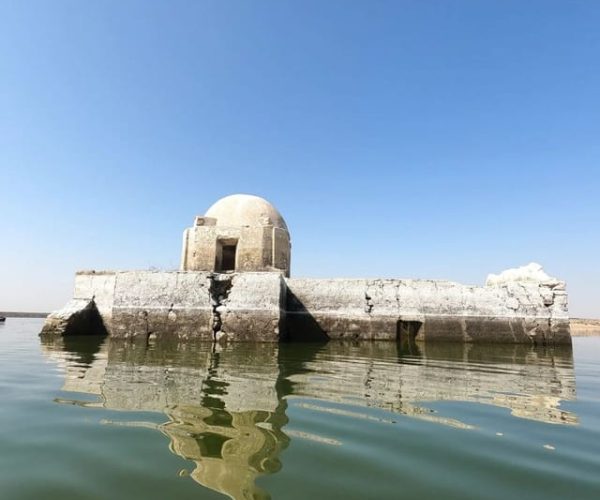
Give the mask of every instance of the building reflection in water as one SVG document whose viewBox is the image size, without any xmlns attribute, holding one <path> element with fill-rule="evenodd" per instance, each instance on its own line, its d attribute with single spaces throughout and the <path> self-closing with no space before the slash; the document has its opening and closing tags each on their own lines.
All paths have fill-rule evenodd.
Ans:
<svg viewBox="0 0 600 500">
<path fill-rule="evenodd" d="M 198 483 L 236 499 L 270 497 L 255 484 L 259 476 L 276 472 L 282 467 L 280 455 L 292 438 L 311 439 L 327 444 L 337 444 L 333 439 L 286 430 L 288 403 L 329 414 L 332 419 L 339 415 L 370 419 L 355 406 L 378 407 L 392 412 L 468 429 L 468 423 L 446 418 L 428 409 L 426 403 L 447 400 L 489 404 L 509 409 L 514 416 L 554 424 L 572 425 L 577 423 L 577 416 L 560 408 L 561 401 L 575 399 L 575 381 L 571 348 L 536 348 L 514 345 L 431 344 L 404 348 L 391 342 L 307 344 L 232 344 L 221 348 L 208 344 L 142 344 L 89 337 L 42 340 L 42 348 L 46 355 L 60 364 L 65 372 L 64 391 L 97 395 L 97 402 L 67 400 L 83 406 L 122 410 L 160 411 L 168 415 L 168 421 L 157 428 L 170 438 L 172 452 L 196 463 L 191 476 Z"/>
</svg>

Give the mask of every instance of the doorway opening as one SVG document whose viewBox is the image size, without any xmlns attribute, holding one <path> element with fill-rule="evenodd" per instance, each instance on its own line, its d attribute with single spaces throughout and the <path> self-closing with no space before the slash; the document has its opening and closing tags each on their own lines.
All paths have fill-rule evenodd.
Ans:
<svg viewBox="0 0 600 500">
<path fill-rule="evenodd" d="M 396 337 L 398 341 L 405 342 L 407 341 L 410 342 L 414 341 L 423 323 L 419 321 L 408 321 L 400 320 L 397 322 L 396 333 Z"/>
<path fill-rule="evenodd" d="M 216 272 L 231 272 L 235 271 L 236 265 L 237 240 L 231 239 L 225 240 L 217 240 L 217 247 L 215 267 Z"/>
</svg>

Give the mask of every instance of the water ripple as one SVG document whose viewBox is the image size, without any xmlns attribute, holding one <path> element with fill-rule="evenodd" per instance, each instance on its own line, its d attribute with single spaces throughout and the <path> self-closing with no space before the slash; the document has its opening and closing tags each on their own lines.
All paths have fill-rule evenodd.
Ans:
<svg viewBox="0 0 600 500">
<path fill-rule="evenodd" d="M 536 349 L 524 346 L 420 345 L 404 350 L 394 343 L 331 343 L 324 345 L 241 344 L 218 347 L 207 344 L 135 344 L 97 338 L 38 341 L 39 320 L 10 320 L 0 330 L 0 450 L 0 489 L 4 498 L 207 498 L 397 498 L 400 494 L 408 498 L 597 498 L 600 486 L 597 472 L 600 468 L 600 338 L 575 339 L 574 349 Z"/>
</svg>

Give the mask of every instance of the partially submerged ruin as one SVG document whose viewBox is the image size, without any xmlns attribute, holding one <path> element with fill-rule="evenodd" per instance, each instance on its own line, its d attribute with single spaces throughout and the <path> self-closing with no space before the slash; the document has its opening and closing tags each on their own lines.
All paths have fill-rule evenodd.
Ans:
<svg viewBox="0 0 600 500">
<path fill-rule="evenodd" d="M 291 247 L 289 230 L 281 214 L 266 200 L 252 195 L 232 195 L 218 201 L 184 233 L 180 271 L 81 271 L 76 274 L 74 298 L 62 309 L 47 316 L 42 335 L 106 334 L 121 338 L 203 339 L 213 341 L 321 341 L 330 339 L 423 341 L 495 342 L 549 345 L 571 343 L 565 283 L 545 274 L 539 265 L 534 264 L 489 277 L 485 286 L 471 286 L 446 281 L 402 279 L 307 279 L 290 277 Z"/>
</svg>

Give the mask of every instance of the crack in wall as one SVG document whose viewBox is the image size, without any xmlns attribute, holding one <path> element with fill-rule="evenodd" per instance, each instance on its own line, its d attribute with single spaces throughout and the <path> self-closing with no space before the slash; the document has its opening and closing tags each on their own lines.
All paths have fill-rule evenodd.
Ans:
<svg viewBox="0 0 600 500">
<path fill-rule="evenodd" d="M 372 310 L 374 306 L 371 296 L 369 295 L 367 291 L 365 291 L 365 307 L 364 309 L 367 314 L 371 314 Z"/>
<path fill-rule="evenodd" d="M 512 283 L 495 286 L 478 287 L 426 280 L 361 279 L 343 280 L 289 280 L 290 290 L 278 276 L 278 286 L 270 275 L 244 275 L 225 273 L 162 273 L 133 272 L 118 274 L 116 297 L 109 297 L 106 292 L 113 282 L 102 277 L 91 280 L 88 275 L 77 276 L 76 292 L 77 296 L 98 298 L 103 306 L 101 317 L 114 328 L 114 336 L 153 339 L 174 336 L 182 339 L 197 337 L 223 342 L 235 335 L 235 340 L 276 339 L 287 326 L 294 331 L 290 338 L 322 340 L 335 337 L 374 339 L 410 338 L 414 331 L 408 322 L 419 321 L 424 325 L 419 334 L 420 339 L 432 339 L 474 341 L 486 340 L 545 344 L 568 343 L 570 339 L 568 316 L 567 292 L 564 284 Z M 47 332 L 73 334 L 73 328 L 67 324 L 67 319 L 82 309 L 91 299 L 76 299 L 48 320 Z"/>
<path fill-rule="evenodd" d="M 212 331 L 213 341 L 218 341 L 223 332 L 222 327 L 223 325 L 220 307 L 225 305 L 233 284 L 233 276 L 218 274 L 211 274 L 209 278 L 210 282 L 209 291 L 209 296 L 212 313 Z"/>
<path fill-rule="evenodd" d="M 152 333 L 150 329 L 149 319 L 148 316 L 149 316 L 148 311 L 144 310 L 142 312 L 142 318 L 145 337 L 146 342 L 148 342 Z"/>
<path fill-rule="evenodd" d="M 396 308 L 396 312 L 399 316 L 400 314 L 401 309 L 400 298 L 400 289 L 401 283 L 399 280 L 395 285 L 395 294 Z"/>
</svg>

